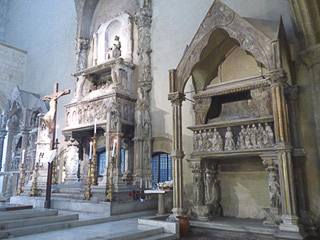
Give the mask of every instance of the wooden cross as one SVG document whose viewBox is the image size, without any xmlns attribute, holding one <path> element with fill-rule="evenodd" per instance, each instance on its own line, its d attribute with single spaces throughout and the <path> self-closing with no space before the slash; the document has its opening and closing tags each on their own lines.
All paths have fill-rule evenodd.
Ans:
<svg viewBox="0 0 320 240">
<path fill-rule="evenodd" d="M 50 95 L 47 95 L 42 98 L 43 101 L 50 101 L 50 107 L 49 111 L 45 114 L 44 119 L 45 122 L 51 133 L 51 137 L 50 150 L 53 150 L 54 148 L 55 139 L 56 119 L 57 103 L 57 99 L 64 95 L 69 94 L 70 92 L 70 90 L 65 90 L 58 92 L 58 83 L 55 83 L 54 89 L 54 93 Z"/>
<path fill-rule="evenodd" d="M 54 93 L 50 95 L 45 96 L 41 99 L 44 101 L 50 101 L 50 107 L 49 111 L 45 114 L 44 118 L 45 122 L 51 133 L 50 150 L 54 150 L 55 148 L 55 137 L 56 121 L 57 103 L 57 99 L 64 95 L 69 94 L 71 90 L 65 90 L 58 92 L 58 83 L 55 83 L 54 88 Z M 46 208 L 50 208 L 51 202 L 51 194 L 52 174 L 53 162 L 49 163 L 48 164 L 47 187 L 46 190 L 46 198 L 44 203 L 44 207 Z"/>
</svg>

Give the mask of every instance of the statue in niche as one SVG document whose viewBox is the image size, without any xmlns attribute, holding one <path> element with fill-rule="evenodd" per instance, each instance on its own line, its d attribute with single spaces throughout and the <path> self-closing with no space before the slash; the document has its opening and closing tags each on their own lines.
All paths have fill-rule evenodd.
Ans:
<svg viewBox="0 0 320 240">
<path fill-rule="evenodd" d="M 5 114 L 1 114 L 3 115 L 0 115 L 0 129 L 4 129 L 5 130 L 6 129 L 7 119 L 6 115 Z"/>
<path fill-rule="evenodd" d="M 211 129 L 210 129 L 208 133 L 207 134 L 208 141 L 207 144 L 207 150 L 210 151 L 212 150 L 213 144 L 212 146 L 213 133 Z"/>
<path fill-rule="evenodd" d="M 76 47 L 77 65 L 77 69 L 78 71 L 87 68 L 87 51 L 89 47 L 89 39 L 81 37 L 77 37 L 76 42 Z"/>
<path fill-rule="evenodd" d="M 209 143 L 208 145 L 209 141 L 208 136 L 206 131 L 205 130 L 202 134 L 203 138 L 203 144 L 202 142 L 203 149 L 201 150 L 206 151 L 208 150 L 208 147 Z"/>
<path fill-rule="evenodd" d="M 119 39 L 121 38 L 119 36 L 115 36 L 114 41 L 114 43 L 112 47 L 110 48 L 108 48 L 108 52 L 107 55 L 108 59 L 112 59 L 111 58 L 115 59 L 120 57 L 121 55 L 121 43 Z M 110 54 L 111 51 L 111 56 Z"/>
<path fill-rule="evenodd" d="M 280 205 L 280 186 L 278 182 L 277 181 L 277 177 L 274 175 L 270 175 L 269 180 L 269 190 L 271 205 L 271 207 L 276 208 L 278 208 Z"/>
<path fill-rule="evenodd" d="M 198 134 L 199 138 L 199 151 L 203 151 L 203 137 L 201 129 Z"/>
<path fill-rule="evenodd" d="M 245 148 L 248 149 L 252 148 L 250 133 L 251 133 L 250 125 L 248 125 L 245 133 Z"/>
<path fill-rule="evenodd" d="M 235 150 L 235 144 L 233 138 L 233 134 L 230 127 L 229 128 L 228 126 L 227 131 L 225 135 L 225 145 L 224 150 L 227 151 Z"/>
<path fill-rule="evenodd" d="M 150 115 L 148 111 L 144 111 L 143 118 L 143 128 L 142 130 L 144 135 L 147 136 L 149 135 L 149 132 L 151 124 Z"/>
<path fill-rule="evenodd" d="M 274 145 L 274 134 L 271 128 L 268 124 L 269 123 L 265 123 L 265 128 L 268 138 L 268 145 L 270 146 Z"/>
<path fill-rule="evenodd" d="M 246 130 L 242 124 L 240 132 L 238 136 L 237 143 L 237 149 L 241 149 L 242 150 L 246 148 L 245 141 Z"/>
<path fill-rule="evenodd" d="M 250 132 L 250 136 L 252 147 L 255 148 L 257 147 L 257 139 L 256 141 L 257 131 L 258 131 L 255 125 L 256 124 L 252 124 L 252 127 Z"/>
<path fill-rule="evenodd" d="M 212 150 L 215 151 L 223 151 L 223 141 L 221 136 L 217 130 L 218 129 L 214 128 L 213 137 L 211 143 L 212 141 Z"/>
<path fill-rule="evenodd" d="M 272 115 L 271 106 L 270 107 L 271 100 L 267 90 L 261 88 L 257 88 L 259 89 L 252 89 L 251 91 L 251 95 L 253 103 L 258 107 L 259 115 L 261 117 L 267 116 L 271 116 Z"/>
<path fill-rule="evenodd" d="M 201 176 L 201 169 L 197 169 L 195 173 L 194 174 L 194 204 L 197 205 L 202 205 L 204 188 L 203 183 Z"/>
<path fill-rule="evenodd" d="M 263 143 L 263 135 L 264 129 L 262 125 L 261 124 L 260 122 L 258 125 L 257 134 L 257 138 L 256 136 L 257 142 L 257 147 L 259 148 L 263 148 L 264 144 Z"/>
<path fill-rule="evenodd" d="M 195 132 L 194 135 L 193 145 L 194 151 L 198 151 L 199 145 L 199 137 L 197 132 Z"/>
</svg>

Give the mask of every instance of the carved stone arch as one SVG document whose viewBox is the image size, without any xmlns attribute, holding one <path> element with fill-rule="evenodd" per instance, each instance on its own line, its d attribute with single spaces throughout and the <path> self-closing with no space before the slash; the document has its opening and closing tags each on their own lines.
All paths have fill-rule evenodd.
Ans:
<svg viewBox="0 0 320 240">
<path fill-rule="evenodd" d="M 256 60 L 264 65 L 269 72 L 276 68 L 274 57 L 273 41 L 277 39 L 277 34 L 265 34 L 263 31 L 263 24 L 257 20 L 247 19 L 243 18 L 219 0 L 216 0 L 213 4 L 200 26 L 190 45 L 187 48 L 175 72 L 175 77 L 174 92 L 184 92 L 185 85 L 189 78 L 191 76 L 195 66 L 201 61 L 201 55 L 206 47 L 208 46 L 210 40 L 214 34 L 223 32 L 228 34 L 228 38 L 234 39 L 241 48 L 251 54 Z M 277 32 L 278 30 L 277 25 L 273 32 Z M 219 53 L 218 48 L 216 53 Z"/>
<path fill-rule="evenodd" d="M 94 13 L 99 0 L 75 0 L 75 5 L 77 13 L 78 23 L 78 36 L 87 37 L 85 38 L 90 38 L 91 24 Z"/>
</svg>

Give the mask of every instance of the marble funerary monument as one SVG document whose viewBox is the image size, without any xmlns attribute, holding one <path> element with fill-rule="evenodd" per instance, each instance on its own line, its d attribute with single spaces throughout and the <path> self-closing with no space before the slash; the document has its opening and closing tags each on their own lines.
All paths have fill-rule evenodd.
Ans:
<svg viewBox="0 0 320 240">
<path fill-rule="evenodd" d="M 234 224 L 242 227 L 243 239 L 252 234 L 253 239 L 303 239 L 309 236 L 317 236 L 317 225 L 320 219 L 317 212 L 317 199 L 310 200 L 316 193 L 309 192 L 308 187 L 317 187 L 312 178 L 310 167 L 317 160 L 308 140 L 309 110 L 304 109 L 302 96 L 306 97 L 306 86 L 301 86 L 301 78 L 295 65 L 296 57 L 288 35 L 285 20 L 279 17 L 278 21 L 243 17 L 224 3 L 233 1 L 215 0 L 203 18 L 196 32 L 184 40 L 176 31 L 174 36 L 170 36 L 172 29 L 166 22 L 162 3 L 149 0 L 124 1 L 74 0 L 77 19 L 75 43 L 75 72 L 71 73 L 74 81 L 71 99 L 65 104 L 64 121 L 58 129 L 64 138 L 55 141 L 56 155 L 52 163 L 52 188 L 53 208 L 76 211 L 86 208 L 95 212 L 113 215 L 156 209 L 157 203 L 155 196 L 149 201 L 138 201 L 144 190 L 156 185 L 164 174 L 167 180 L 173 180 L 173 205 L 168 211 L 174 217 L 185 215 L 190 219 L 192 233 L 204 233 L 211 237 L 218 231 L 229 231 L 226 235 L 230 237 L 238 231 Z M 0 162 L 5 161 L 1 199 L 10 199 L 14 203 L 27 203 L 42 207 L 47 185 L 50 142 L 53 133 L 48 118 L 52 109 L 37 94 L 21 90 L 16 87 L 0 120 Z M 180 41 L 187 45 L 184 51 L 178 52 Z M 313 133 L 317 136 L 319 128 L 315 119 Z M 169 30 L 161 35 L 158 31 L 165 25 Z M 163 66 L 169 67 L 163 70 L 168 78 L 162 76 Z M 247 226 L 260 226 L 253 230 Z M 306 51 L 303 57 L 313 53 Z M 170 3 L 174 9 L 176 3 Z"/>
</svg>

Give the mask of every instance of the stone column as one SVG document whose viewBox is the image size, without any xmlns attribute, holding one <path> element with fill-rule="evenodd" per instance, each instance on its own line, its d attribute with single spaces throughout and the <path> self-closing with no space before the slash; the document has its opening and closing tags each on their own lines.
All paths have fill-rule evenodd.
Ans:
<svg viewBox="0 0 320 240">
<path fill-rule="evenodd" d="M 78 177 L 77 177 L 79 161 L 78 147 L 78 143 L 75 139 L 70 137 L 68 140 L 67 145 L 68 149 L 67 150 L 66 170 L 66 174 L 65 181 L 66 184 L 73 183 L 77 182 L 78 181 Z"/>
<path fill-rule="evenodd" d="M 2 166 L 3 150 L 3 148 L 5 137 L 7 134 L 8 133 L 4 130 L 1 130 L 0 133 L 0 170 L 1 172 Z"/>
<path fill-rule="evenodd" d="M 12 143 L 14 136 L 18 133 L 17 131 L 18 129 L 19 131 L 18 120 L 14 118 L 11 118 L 8 123 L 8 131 L 7 142 L 6 157 L 4 170 L 6 171 L 10 171 L 11 164 L 12 158 Z"/>
<path fill-rule="evenodd" d="M 172 159 L 172 175 L 174 183 L 173 190 L 173 213 L 176 217 L 183 214 L 183 186 L 182 165 L 182 161 L 184 157 L 184 154 L 182 146 L 182 103 L 185 99 L 185 95 L 179 92 L 169 93 L 169 99 L 172 103 L 173 125 L 173 135 L 171 159 Z"/>
<path fill-rule="evenodd" d="M 315 133 L 317 138 L 318 156 L 320 159 L 320 110 L 319 106 L 320 100 L 320 44 L 317 44 L 310 47 L 301 53 L 302 59 L 309 69 L 312 76 L 311 81 L 312 95 L 313 101 L 315 122 L 316 130 L 315 128 Z"/>
<path fill-rule="evenodd" d="M 268 182 L 268 186 L 270 201 L 270 207 L 269 212 L 267 209 L 267 220 L 263 222 L 265 223 L 263 224 L 270 225 L 275 225 L 279 223 L 281 219 L 281 196 L 279 179 L 278 168 L 278 158 L 276 154 L 272 154 L 268 155 L 267 154 L 260 156 L 263 160 L 263 165 L 266 166 L 266 169 L 269 173 Z"/>
<path fill-rule="evenodd" d="M 152 132 L 150 113 L 150 101 L 149 93 L 151 89 L 153 79 L 151 69 L 151 54 L 152 50 L 151 45 L 151 34 L 152 12 L 151 0 L 143 0 L 140 8 L 136 15 L 136 23 L 138 30 L 138 37 L 139 73 L 138 88 L 137 101 L 135 111 L 135 130 L 134 147 L 135 151 L 134 158 L 134 184 L 139 186 L 141 179 L 144 183 L 152 180 L 151 160 L 152 154 Z"/>
<path fill-rule="evenodd" d="M 280 230 L 296 232 L 299 232 L 297 211 L 296 207 L 295 184 L 294 185 L 293 167 L 291 155 L 292 148 L 290 144 L 289 133 L 288 115 L 283 86 L 286 80 L 285 73 L 281 70 L 277 70 L 269 73 L 269 78 L 271 87 L 274 121 L 277 155 L 279 163 L 279 171 L 280 185 L 282 208 L 282 222 L 279 226 Z"/>
</svg>

